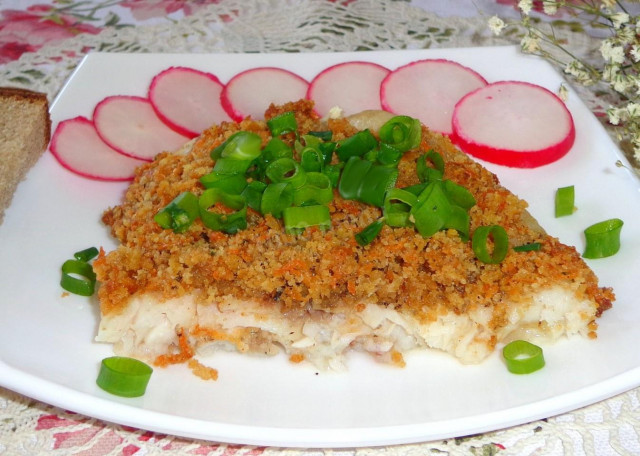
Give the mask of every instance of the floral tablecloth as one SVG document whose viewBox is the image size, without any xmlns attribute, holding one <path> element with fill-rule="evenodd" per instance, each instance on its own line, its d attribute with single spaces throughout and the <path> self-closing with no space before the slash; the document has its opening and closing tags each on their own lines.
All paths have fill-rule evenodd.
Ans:
<svg viewBox="0 0 640 456">
<path fill-rule="evenodd" d="M 375 0 L 124 0 L 83 1 L 66 0 L 0 0 L 0 85 L 20 86 L 45 92 L 52 100 L 82 57 L 90 51 L 128 52 L 306 52 L 445 47 L 516 44 L 514 36 L 495 36 L 488 30 L 487 19 L 496 13 L 504 17 L 518 17 L 513 0 L 417 0 L 409 1 Z M 597 404 L 558 416 L 495 432 L 426 443 L 377 448 L 330 450 L 265 448 L 196 441 L 107 423 L 48 405 L 0 388 L 0 455 L 152 455 L 192 454 L 203 455 L 333 455 L 514 454 L 640 454 L 640 389 L 635 389 Z M 588 33 L 573 33 L 571 26 L 558 31 L 570 36 L 574 52 L 587 57 L 597 49 L 597 44 Z M 603 109 L 603 101 L 592 92 L 584 90 L 580 94 L 597 114 Z"/>
</svg>

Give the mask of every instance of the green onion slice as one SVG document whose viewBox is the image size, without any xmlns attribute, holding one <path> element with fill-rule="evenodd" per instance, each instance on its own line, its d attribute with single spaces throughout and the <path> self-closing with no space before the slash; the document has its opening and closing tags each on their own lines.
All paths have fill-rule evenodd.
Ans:
<svg viewBox="0 0 640 456">
<path fill-rule="evenodd" d="M 491 225 L 489 226 L 480 226 L 474 231 L 472 239 L 472 248 L 477 258 L 484 263 L 491 264 L 497 264 L 504 260 L 507 254 L 509 245 L 508 235 L 505 229 L 499 225 Z M 493 239 L 493 249 L 490 253 L 489 238 Z"/>
<path fill-rule="evenodd" d="M 65 290 L 72 293 L 83 296 L 92 296 L 95 290 L 96 276 L 91 265 L 87 262 L 75 259 L 71 259 L 64 262 L 61 268 L 62 272 L 60 283 L 61 287 Z"/>
<path fill-rule="evenodd" d="M 378 236 L 384 225 L 384 217 L 373 222 L 367 226 L 365 228 L 355 235 L 355 239 L 360 246 L 365 246 L 369 244 Z"/>
<path fill-rule="evenodd" d="M 267 121 L 267 125 L 269 128 L 273 137 L 277 137 L 287 133 L 297 132 L 297 122 L 295 116 L 293 112 L 286 112 L 272 118 Z"/>
<path fill-rule="evenodd" d="M 438 153 L 432 150 L 419 157 L 416 163 L 416 170 L 418 177 L 421 182 L 428 182 L 432 180 L 442 180 L 445 165 L 442 156 Z"/>
<path fill-rule="evenodd" d="M 144 395 L 153 370 L 150 366 L 136 359 L 125 357 L 114 356 L 102 360 L 98 376 L 96 382 L 99 387 L 112 394 L 123 397 L 138 397 Z"/>
<path fill-rule="evenodd" d="M 240 196 L 244 197 L 247 203 L 247 206 L 256 211 L 260 212 L 261 206 L 261 202 L 263 194 L 267 186 L 268 185 L 260 181 L 250 181 L 242 192 Z"/>
<path fill-rule="evenodd" d="M 303 186 L 297 189 L 294 193 L 294 200 L 293 204 L 296 206 L 305 206 L 317 204 L 326 204 L 333 200 L 333 189 L 329 178 L 327 175 L 317 172 L 308 172 L 306 182 Z"/>
<path fill-rule="evenodd" d="M 585 249 L 583 255 L 584 258 L 593 259 L 608 257 L 617 253 L 620 248 L 620 240 L 621 230 L 623 226 L 623 221 L 617 218 L 613 218 L 595 224 L 588 227 L 584 231 L 586 242 Z"/>
<path fill-rule="evenodd" d="M 294 190 L 287 182 L 269 184 L 265 189 L 262 195 L 260 211 L 263 215 L 269 213 L 277 218 L 281 218 L 283 210 L 293 204 L 294 198 Z"/>
<path fill-rule="evenodd" d="M 573 184 L 572 186 L 562 187 L 557 189 L 555 197 L 555 217 L 559 217 L 571 215 L 575 210 L 575 190 Z"/>
<path fill-rule="evenodd" d="M 332 131 L 330 130 L 327 130 L 323 131 L 312 131 L 308 132 L 308 135 L 314 136 L 326 142 L 331 141 L 332 137 Z"/>
<path fill-rule="evenodd" d="M 241 194 L 247 185 L 247 181 L 244 175 L 238 174 L 219 174 L 215 171 L 203 176 L 199 179 L 203 186 L 208 189 L 211 188 L 217 188 L 227 193 L 234 194 Z"/>
<path fill-rule="evenodd" d="M 286 234 L 299 234 L 303 232 L 305 228 L 317 226 L 324 230 L 330 229 L 331 223 L 329 208 L 324 205 L 309 205 L 311 206 L 288 207 L 283 210 L 283 218 Z"/>
<path fill-rule="evenodd" d="M 300 164 L 304 171 L 311 172 L 321 172 L 324 164 L 324 157 L 322 153 L 319 149 L 310 147 L 305 147 L 300 153 Z"/>
<path fill-rule="evenodd" d="M 453 205 L 451 207 L 451 212 L 449 218 L 445 222 L 443 228 L 450 229 L 455 229 L 458 233 L 463 242 L 467 242 L 470 237 L 470 217 L 468 212 L 463 208 L 459 206 Z"/>
<path fill-rule="evenodd" d="M 154 220 L 164 229 L 171 229 L 176 233 L 181 233 L 187 230 L 199 214 L 198 203 L 198 199 L 192 192 L 183 192 L 162 209 L 154 216 Z"/>
<path fill-rule="evenodd" d="M 243 131 L 239 131 L 230 136 L 226 141 L 211 152 L 211 157 L 214 161 L 221 157 L 239 160 L 255 160 L 261 153 L 261 148 L 262 140 L 260 136 L 255 133 Z"/>
<path fill-rule="evenodd" d="M 91 247 L 74 253 L 74 258 L 77 260 L 81 261 L 88 262 L 96 257 L 99 253 L 98 249 L 95 247 Z"/>
<path fill-rule="evenodd" d="M 397 165 L 403 155 L 403 152 L 393 146 L 383 143 L 379 144 L 379 149 L 377 153 L 376 158 L 379 163 L 383 165 Z"/>
<path fill-rule="evenodd" d="M 417 196 L 405 190 L 396 188 L 389 189 L 385 196 L 385 200 L 383 206 L 383 216 L 389 226 L 396 227 L 406 227 L 411 225 L 410 216 L 410 212 L 413 205 L 417 203 Z"/>
<path fill-rule="evenodd" d="M 525 244 L 521 245 L 512 247 L 514 251 L 518 252 L 539 251 L 541 248 L 541 243 L 537 242 L 532 243 Z"/>
<path fill-rule="evenodd" d="M 362 202 L 375 206 L 382 207 L 384 203 L 384 199 L 387 191 L 395 186 L 399 173 L 398 169 L 394 167 L 390 167 L 374 164 L 369 169 L 361 181 L 358 191 L 357 199 Z"/>
<path fill-rule="evenodd" d="M 266 169 L 266 176 L 274 183 L 286 183 L 292 186 L 293 189 L 297 189 L 306 183 L 306 173 L 300 164 L 300 163 L 291 158 L 280 158 L 269 164 Z"/>
<path fill-rule="evenodd" d="M 343 169 L 338 185 L 338 189 L 340 194 L 343 198 L 348 200 L 357 199 L 359 195 L 361 185 L 369 169 L 373 166 L 372 162 L 355 157 L 351 157 L 346 163 Z"/>
<path fill-rule="evenodd" d="M 431 236 L 443 228 L 449 219 L 452 211 L 450 202 L 444 192 L 440 181 L 433 181 L 417 196 L 417 203 L 411 208 L 411 214 L 415 227 L 422 236 L 426 238 Z"/>
<path fill-rule="evenodd" d="M 507 368 L 511 373 L 518 374 L 528 374 L 536 371 L 544 367 L 545 363 L 543 351 L 539 346 L 523 340 L 515 340 L 503 347 L 503 356 L 505 360 Z"/>
<path fill-rule="evenodd" d="M 212 188 L 204 191 L 198 201 L 200 217 L 204 225 L 210 229 L 227 233 L 232 234 L 247 227 L 247 204 L 245 198 L 239 195 L 229 194 L 217 188 Z M 214 211 L 210 210 L 211 206 L 216 206 L 220 204 Z"/>
<path fill-rule="evenodd" d="M 476 204 L 476 200 L 472 193 L 466 188 L 448 179 L 443 181 L 444 190 L 448 197 L 451 203 L 461 207 L 466 210 L 470 209 Z"/>
<path fill-rule="evenodd" d="M 362 156 L 376 147 L 378 141 L 368 129 L 360 131 L 352 136 L 339 141 L 336 148 L 336 153 L 339 159 L 345 162 L 352 157 L 358 156 Z"/>
<path fill-rule="evenodd" d="M 403 153 L 419 146 L 421 139 L 421 126 L 419 120 L 406 116 L 394 116 L 382 125 L 379 132 L 381 142 L 392 146 Z"/>
</svg>

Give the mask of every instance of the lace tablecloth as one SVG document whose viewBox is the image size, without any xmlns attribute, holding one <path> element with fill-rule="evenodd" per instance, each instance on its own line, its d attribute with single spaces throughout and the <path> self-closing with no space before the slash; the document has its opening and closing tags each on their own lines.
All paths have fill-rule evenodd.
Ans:
<svg viewBox="0 0 640 456">
<path fill-rule="evenodd" d="M 0 85 L 20 86 L 45 92 L 52 100 L 82 57 L 90 51 L 125 52 L 305 52 L 454 47 L 515 44 L 514 38 L 493 36 L 485 24 L 492 14 L 515 17 L 514 1 L 466 0 L 447 1 L 429 0 L 400 1 L 382 0 L 163 0 L 45 1 L 3 0 L 0 4 Z M 425 443 L 378 448 L 327 450 L 267 448 L 231 445 L 197 441 L 109 424 L 38 402 L 0 387 L 0 455 L 72 454 L 77 455 L 189 454 L 208 455 L 334 455 L 513 454 L 640 454 L 640 389 L 635 389 L 599 403 L 572 412 L 508 429 L 478 435 Z M 568 28 L 558 32 L 568 34 L 574 51 L 586 57 L 596 52 L 598 44 L 586 34 L 574 34 Z M 602 105 L 594 93 L 581 89 L 581 95 L 593 110 L 601 109 Z"/>
</svg>

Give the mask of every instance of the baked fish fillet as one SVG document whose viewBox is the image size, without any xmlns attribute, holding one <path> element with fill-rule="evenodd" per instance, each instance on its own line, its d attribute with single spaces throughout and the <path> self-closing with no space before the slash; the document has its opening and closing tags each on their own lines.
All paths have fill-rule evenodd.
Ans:
<svg viewBox="0 0 640 456">
<path fill-rule="evenodd" d="M 569 334 L 596 338 L 596 319 L 613 304 L 613 290 L 599 286 L 596 277 L 575 250 L 544 232 L 526 210 L 526 203 L 500 185 L 496 176 L 452 146 L 447 138 L 424 129 L 420 149 L 407 152 L 399 164 L 398 188 L 417 184 L 416 159 L 430 149 L 440 152 L 445 161 L 445 177 L 469 189 L 478 203 L 470 210 L 471 232 L 480 225 L 502 225 L 508 233 L 511 246 L 539 242 L 540 251 L 510 252 L 500 264 L 484 264 L 475 258 L 470 242 L 463 242 L 455 230 L 441 231 L 426 240 L 412 228 L 384 228 L 374 242 L 363 248 L 355 242 L 353 235 L 382 215 L 379 208 L 335 196 L 330 206 L 332 225 L 331 230 L 308 229 L 301 235 L 286 235 L 280 220 L 249 211 L 248 228 L 232 235 L 206 229 L 198 220 L 182 235 L 160 228 L 152 217 L 182 191 L 203 192 L 198 179 L 212 170 L 210 151 L 239 129 L 258 133 L 265 143 L 271 136 L 265 123 L 248 120 L 213 126 L 176 153 L 164 153 L 138 170 L 120 205 L 105 211 L 103 220 L 121 244 L 108 254 L 103 251 L 93 265 L 98 277 L 101 318 L 96 341 L 112 343 L 117 354 L 131 356 L 159 365 L 182 362 L 200 354 L 222 349 L 262 355 L 287 354 L 292 362 L 308 361 L 323 369 L 342 369 L 347 351 L 365 351 L 378 360 L 402 366 L 407 351 L 427 348 L 445 351 L 465 363 L 478 363 L 490 355 L 497 345 L 517 338 L 554 340 Z M 334 141 L 354 134 L 358 128 L 375 127 L 386 119 L 382 113 L 366 113 L 351 119 L 318 120 L 311 103 L 302 101 L 268 109 L 266 119 L 294 109 L 301 133 L 332 129 Z"/>
</svg>

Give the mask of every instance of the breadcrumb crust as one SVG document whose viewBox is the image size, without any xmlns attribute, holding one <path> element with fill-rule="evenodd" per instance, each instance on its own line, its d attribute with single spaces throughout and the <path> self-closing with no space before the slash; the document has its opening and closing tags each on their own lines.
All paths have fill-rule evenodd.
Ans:
<svg viewBox="0 0 640 456">
<path fill-rule="evenodd" d="M 310 228 L 300 235 L 287 235 L 280 220 L 249 211 L 248 228 L 233 235 L 210 231 L 197 220 L 186 233 L 176 234 L 157 225 L 152 217 L 182 191 L 190 191 L 198 195 L 204 190 L 198 179 L 212 170 L 211 150 L 239 129 L 259 133 L 266 144 L 270 134 L 265 122 L 246 120 L 238 124 L 226 123 L 211 127 L 200 136 L 187 154 L 162 153 L 152 162 L 140 167 L 121 204 L 104 212 L 103 221 L 122 245 L 108 253 L 102 251 L 93 265 L 99 281 L 100 308 L 103 315 L 115 314 L 125 308 L 132 295 L 152 293 L 165 300 L 191 294 L 203 303 L 215 304 L 220 297 L 230 295 L 242 300 L 254 300 L 284 313 L 310 309 L 332 312 L 361 310 L 363 302 L 379 304 L 410 314 L 422 322 L 430 322 L 447 313 L 463 314 L 479 306 L 492 308 L 492 317 L 489 330 L 495 331 L 506 325 L 506 301 L 522 303 L 538 291 L 559 284 L 573 291 L 577 299 L 590 299 L 597 308 L 596 317 L 611 306 L 615 296 L 610 288 L 599 287 L 597 279 L 575 249 L 544 233 L 531 219 L 526 210 L 527 204 L 500 185 L 497 177 L 456 149 L 447 138 L 424 128 L 421 148 L 406 154 L 399 165 L 398 188 L 417 183 L 415 160 L 429 148 L 438 151 L 445 160 L 445 177 L 468 188 L 478 201 L 470 212 L 472 232 L 479 225 L 500 224 L 508 231 L 511 246 L 534 242 L 542 243 L 540 251 L 510 252 L 501 264 L 485 264 L 476 260 L 469 242 L 462 242 L 454 230 L 442 231 L 425 240 L 413 229 L 384 227 L 378 238 L 364 248 L 355 243 L 354 234 L 382 215 L 380 209 L 340 198 L 337 192 L 330 206 L 332 229 L 326 232 Z M 301 132 L 326 129 L 314 113 L 310 102 L 301 101 L 268 109 L 266 119 L 294 108 Z M 344 119 L 327 121 L 335 140 L 353 134 L 356 130 Z"/>
</svg>

